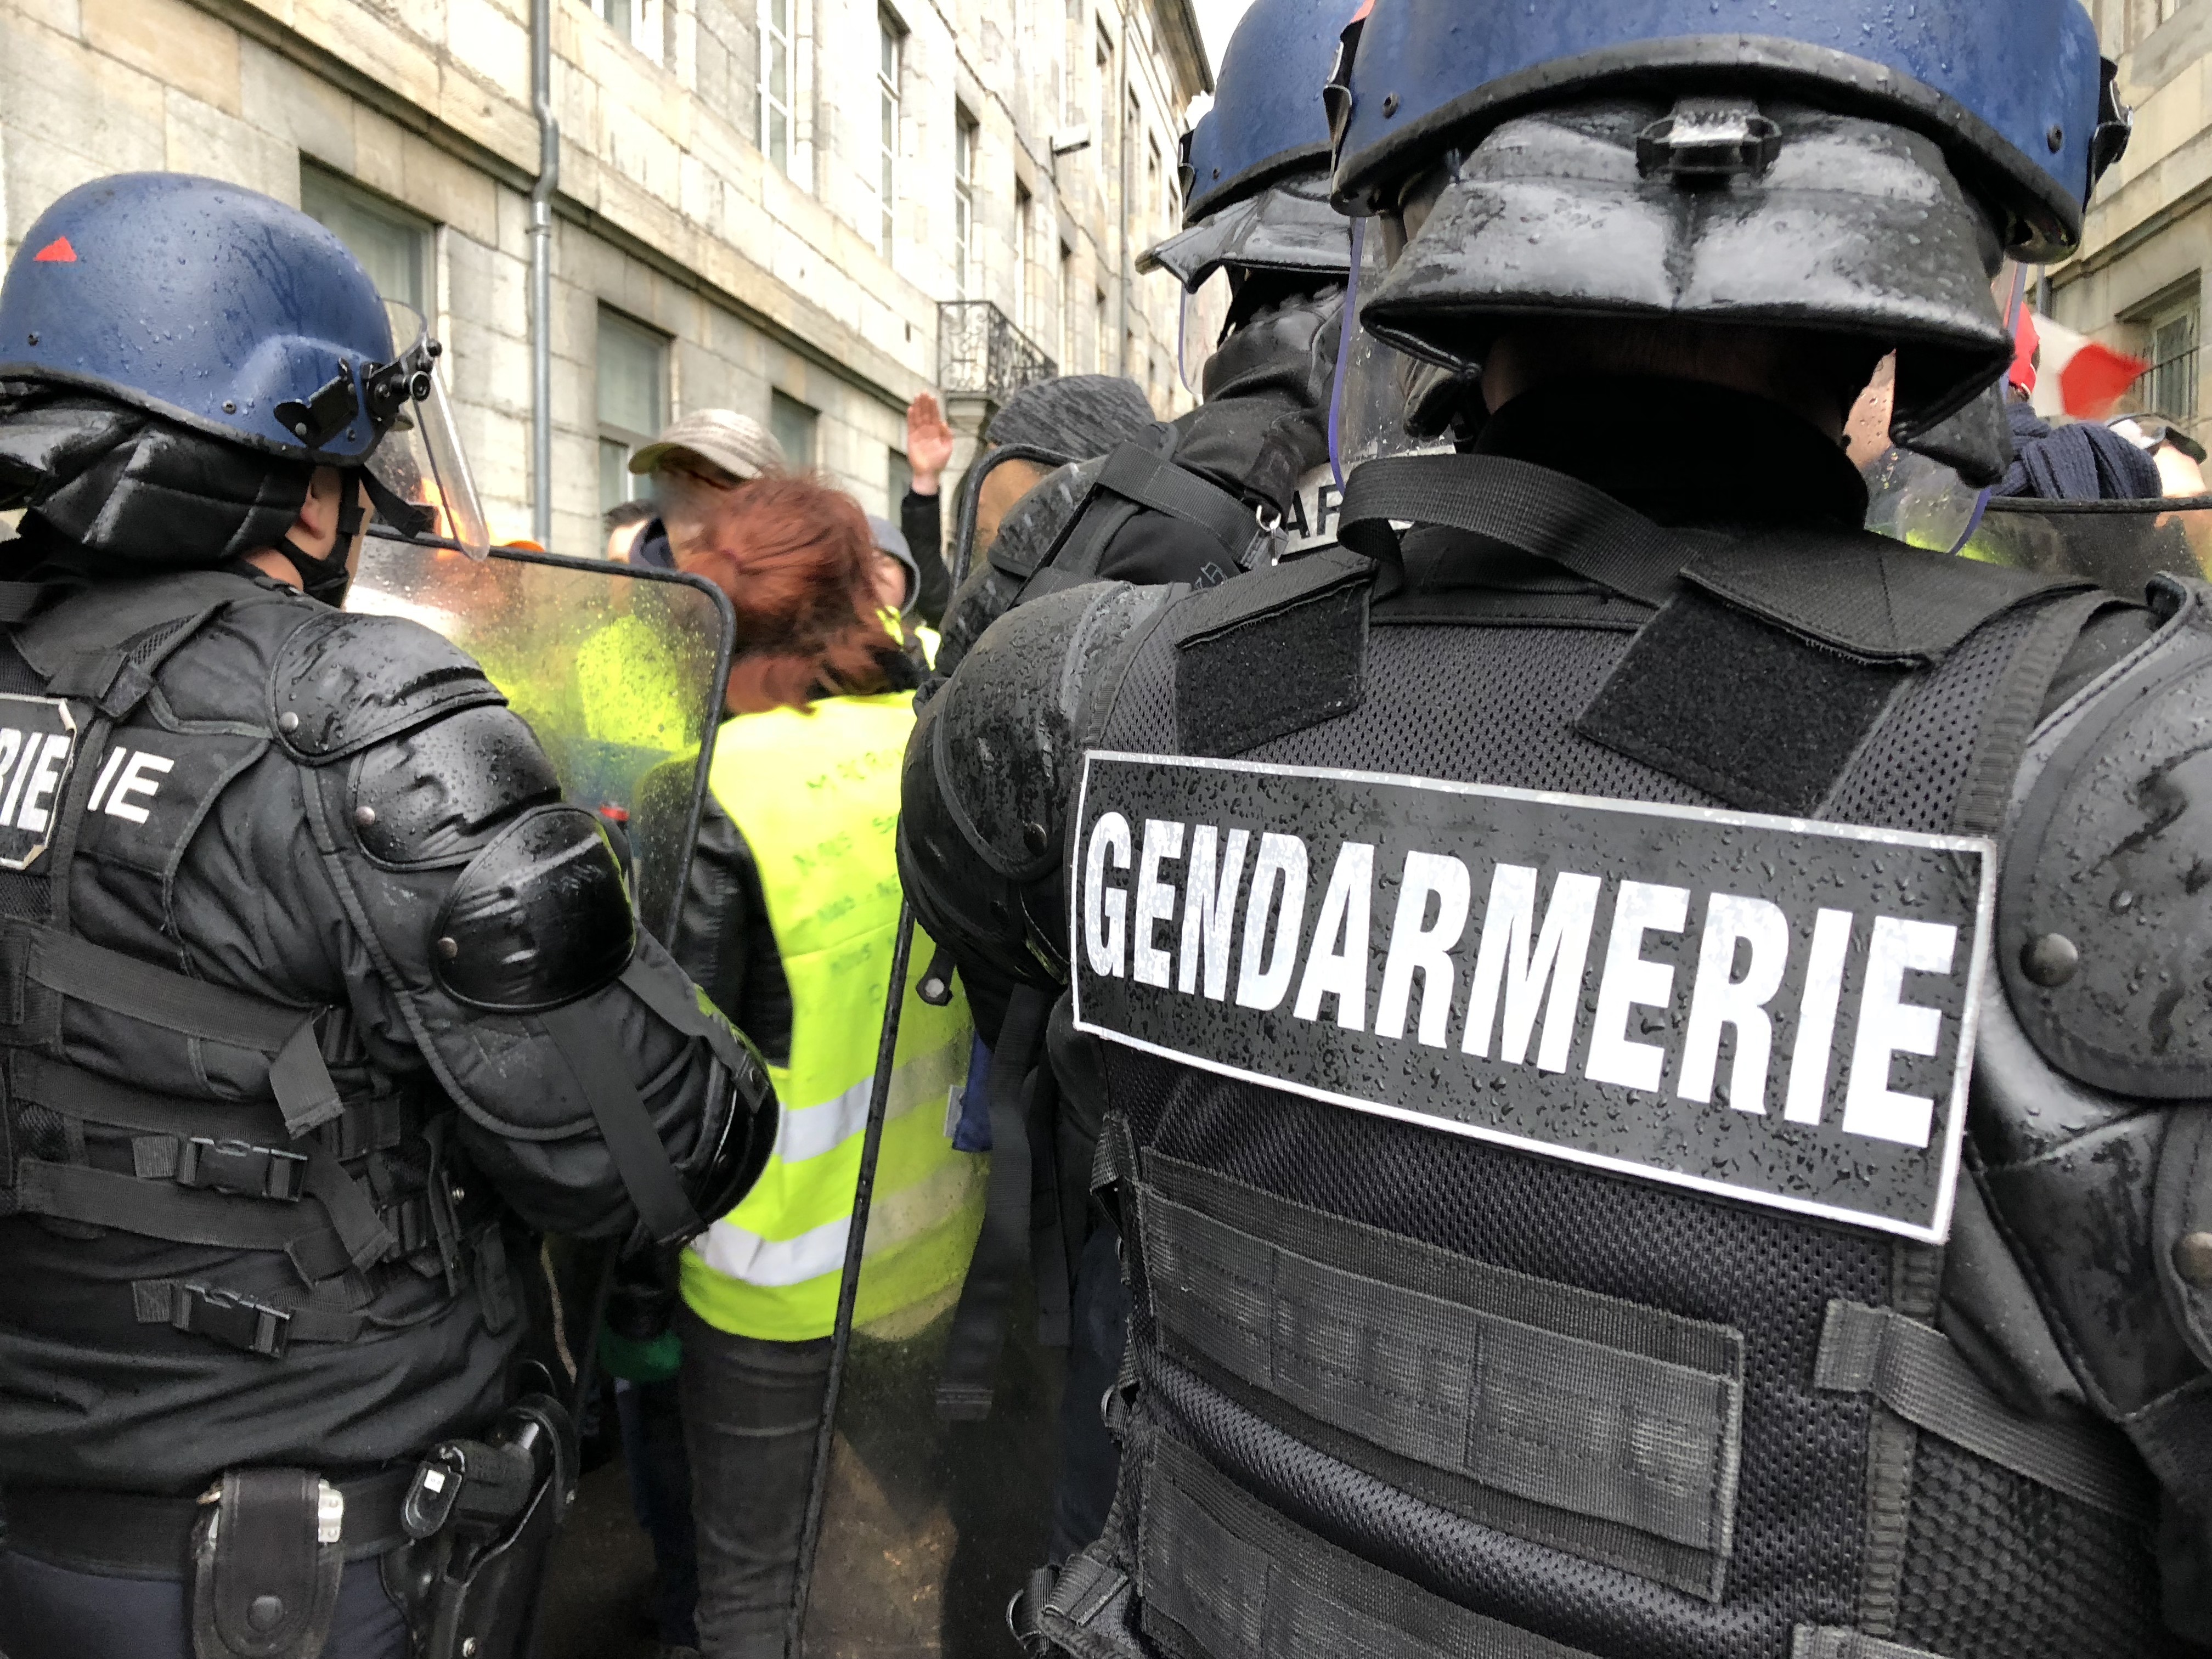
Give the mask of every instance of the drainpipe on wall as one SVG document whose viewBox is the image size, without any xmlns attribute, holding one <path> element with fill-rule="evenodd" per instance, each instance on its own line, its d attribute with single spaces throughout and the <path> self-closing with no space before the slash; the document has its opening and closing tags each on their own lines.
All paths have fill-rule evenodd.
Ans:
<svg viewBox="0 0 2212 1659">
<path fill-rule="evenodd" d="M 551 465 L 552 436 L 551 301 L 552 199 L 559 181 L 559 129 L 553 110 L 551 82 L 552 36 L 551 0 L 532 0 L 531 13 L 532 102 L 538 123 L 540 141 L 539 170 L 530 196 L 530 289 L 532 396 L 532 538 L 550 550 L 552 538 Z"/>
</svg>

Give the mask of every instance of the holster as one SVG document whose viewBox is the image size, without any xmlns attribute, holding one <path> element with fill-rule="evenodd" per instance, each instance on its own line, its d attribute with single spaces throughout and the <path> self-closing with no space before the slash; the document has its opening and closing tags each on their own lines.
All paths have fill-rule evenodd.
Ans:
<svg viewBox="0 0 2212 1659">
<path fill-rule="evenodd" d="M 296 1469 L 252 1469 L 228 1472 L 207 1499 L 193 1530 L 190 1612 L 195 1659 L 319 1659 L 331 1629 L 343 1565 L 343 1497 L 313 1472 Z"/>
<path fill-rule="evenodd" d="M 416 1659 L 522 1659 L 530 1652 L 552 1543 L 573 1493 L 577 1468 L 576 1433 L 567 1410 L 550 1396 L 534 1394 L 509 1408 L 485 1441 L 442 1442 L 423 1460 L 402 1513 L 410 1542 L 382 1560 L 383 1583 L 408 1620 Z"/>
</svg>

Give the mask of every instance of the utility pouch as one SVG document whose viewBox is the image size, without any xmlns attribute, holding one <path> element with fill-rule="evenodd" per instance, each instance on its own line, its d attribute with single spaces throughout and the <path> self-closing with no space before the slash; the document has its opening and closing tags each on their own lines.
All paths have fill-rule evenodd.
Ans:
<svg viewBox="0 0 2212 1659">
<path fill-rule="evenodd" d="M 518 1659 L 530 1652 L 552 1541 L 571 1498 L 577 1469 L 575 1432 L 567 1410 L 550 1396 L 532 1394 L 509 1408 L 486 1439 L 443 1441 L 423 1459 L 403 1508 L 401 1520 L 411 1542 L 383 1559 L 385 1588 L 403 1609 L 413 1638 L 416 1659 Z"/>
<path fill-rule="evenodd" d="M 201 1502 L 204 1511 L 193 1528 L 191 1618 L 195 1659 L 319 1659 L 331 1631 L 343 1564 L 344 1498 L 313 1472 L 291 1468 L 230 1471 Z"/>
</svg>

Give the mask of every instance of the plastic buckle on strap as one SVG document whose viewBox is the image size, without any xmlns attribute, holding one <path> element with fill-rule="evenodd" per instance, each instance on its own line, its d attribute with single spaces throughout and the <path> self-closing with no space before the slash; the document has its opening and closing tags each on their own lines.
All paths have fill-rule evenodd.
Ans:
<svg viewBox="0 0 2212 1659">
<path fill-rule="evenodd" d="M 180 1146 L 174 1179 L 180 1186 L 286 1202 L 297 1202 L 304 1189 L 308 1158 L 303 1155 L 236 1140 L 193 1137 Z"/>
<path fill-rule="evenodd" d="M 1761 175 L 1771 165 L 1781 145 L 1780 128 L 1747 100 L 1718 98 L 1686 98 L 1678 100 L 1670 114 L 1644 128 L 1637 139 L 1638 170 L 1645 178 L 1661 178 L 1678 184 L 1718 185 L 1737 177 Z"/>
<path fill-rule="evenodd" d="M 398 1243 L 399 1256 L 410 1256 L 438 1245 L 439 1237 L 429 1200 L 426 1194 L 417 1194 L 404 1200 L 381 1212 L 380 1218 Z"/>
<path fill-rule="evenodd" d="M 183 1333 L 201 1335 L 268 1358 L 283 1358 L 289 1346 L 291 1315 L 284 1310 L 204 1285 L 185 1283 L 176 1287 L 170 1322 L 173 1328 Z"/>
<path fill-rule="evenodd" d="M 1281 512 L 1260 505 L 1253 509 L 1258 532 L 1237 561 L 1239 569 L 1248 574 L 1261 568 L 1271 568 L 1280 562 L 1290 541 Z"/>
</svg>

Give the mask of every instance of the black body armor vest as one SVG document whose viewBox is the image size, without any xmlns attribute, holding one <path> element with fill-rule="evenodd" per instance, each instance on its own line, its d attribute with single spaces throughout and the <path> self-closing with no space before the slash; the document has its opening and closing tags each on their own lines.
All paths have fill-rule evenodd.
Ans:
<svg viewBox="0 0 2212 1659">
<path fill-rule="evenodd" d="M 1133 1310 L 1129 1359 L 1109 1410 L 1123 1444 L 1121 1488 L 1106 1538 L 1069 1564 L 1031 1628 L 1068 1653 L 1236 1659 L 1357 1653 L 1663 1659 L 2087 1659 L 2195 1652 L 2162 1622 L 2155 1469 L 2188 1468 L 2204 1425 L 2122 1431 L 2089 1409 L 2057 1345 L 2010 1249 L 2041 1179 L 2109 1218 L 2113 1273 L 2148 1249 L 2119 1218 L 2150 1200 L 2129 1140 L 2163 1133 L 2168 1108 L 2103 1097 L 2100 1118 L 2000 1020 L 1976 1081 L 1948 1248 L 1733 1200 L 1341 1106 L 1116 1042 L 1100 1042 L 1109 1110 L 1096 1184 L 1121 1222 Z M 1687 538 L 1712 554 L 1700 580 L 1634 604 L 1633 546 L 1595 585 L 1539 580 L 1482 602 L 1332 552 L 1166 606 L 1133 653 L 1091 749 L 1135 757 L 1212 756 L 1954 835 L 2000 836 L 2033 777 L 2021 760 L 2058 663 L 2106 597 L 1832 532 Z M 2212 660 L 2203 589 L 2174 586 L 2155 650 Z M 2064 1098 L 2069 1124 L 2108 1123 L 2116 1153 L 2055 1166 L 2050 1103 Z M 2175 1408 L 2202 1395 L 2203 1365 L 2176 1345 L 2144 1389 Z M 1256 714 L 1247 688 L 1273 664 L 1272 699 Z M 2010 1359 L 1966 1362 L 1977 1332 Z M 1149 929 L 1131 860 L 1127 915 Z"/>
<path fill-rule="evenodd" d="M 0 757 L 8 757 L 0 843 L 0 1435 L 9 1442 L 8 1503 L 27 1516 L 44 1482 L 151 1491 L 189 1471 L 281 1454 L 328 1456 L 331 1473 L 410 1454 L 427 1435 L 483 1420 L 502 1403 L 507 1361 L 521 1329 L 498 1200 L 459 1153 L 451 1103 L 428 1075 L 386 1070 L 346 1008 L 268 1000 L 184 970 L 188 962 L 228 959 L 273 978 L 337 916 L 298 915 L 295 939 L 261 938 L 215 894 L 178 886 L 187 842 L 223 830 L 217 810 L 284 814 L 301 823 L 295 858 L 317 861 L 298 770 L 276 752 L 281 725 L 265 669 L 289 634 L 325 611 L 269 585 L 209 572 L 68 599 L 0 643 Z M 191 696 L 177 696 L 178 654 L 216 622 L 257 648 L 198 654 Z M 363 1440 L 362 1384 L 371 1376 L 380 1431 Z M 416 1399 L 394 1413 L 383 1403 L 411 1376 Z M 242 879 L 258 879 L 241 843 Z"/>
</svg>

